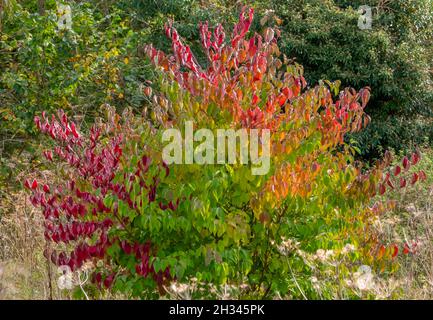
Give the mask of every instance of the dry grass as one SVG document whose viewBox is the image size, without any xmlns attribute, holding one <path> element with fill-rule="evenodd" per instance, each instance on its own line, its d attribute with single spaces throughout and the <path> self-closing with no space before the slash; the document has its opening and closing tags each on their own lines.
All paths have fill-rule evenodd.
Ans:
<svg viewBox="0 0 433 320">
<path fill-rule="evenodd" d="M 19 191 L 3 190 L 0 199 L 0 299 L 61 299 L 67 297 L 58 290 L 55 285 L 55 270 L 47 261 L 43 254 L 45 248 L 46 242 L 43 236 L 43 217 L 39 210 L 35 209 L 30 203 L 28 199 L 28 194 L 23 190 Z"/>
<path fill-rule="evenodd" d="M 400 287 L 402 290 L 401 298 L 406 299 L 433 299 L 433 150 L 424 151 L 424 156 L 420 165 L 427 174 L 428 178 L 427 182 L 409 190 L 396 195 L 398 205 L 395 210 L 387 215 L 385 225 L 388 230 L 389 241 L 399 244 L 401 248 L 404 243 L 417 243 L 416 249 L 413 253 L 405 254 L 400 251 L 398 258 L 399 268 L 396 275 L 400 283 Z"/>
<path fill-rule="evenodd" d="M 21 193 L 11 194 L 9 193 L 1 199 L 2 203 L 3 212 L 1 216 L 0 233 L 0 298 L 7 298 L 27 299 L 36 298 L 47 298 L 46 289 L 44 285 L 41 286 L 41 279 L 44 275 L 43 268 L 44 264 L 38 252 L 41 250 L 41 243 L 44 243 L 40 236 L 41 232 L 41 222 L 37 214 L 35 209 L 31 208 L 25 198 L 25 194 Z"/>
<path fill-rule="evenodd" d="M 403 296 L 407 299 L 433 299 L 433 197 L 433 187 L 429 187 L 429 190 L 420 194 L 413 195 L 411 199 L 413 202 L 409 203 L 405 211 L 400 212 L 402 221 L 400 224 L 401 228 L 400 233 L 397 238 L 410 243 L 414 241 L 418 243 L 416 252 L 414 254 L 402 255 L 399 260 L 400 266 L 398 272 L 398 276 L 402 281 Z"/>
</svg>

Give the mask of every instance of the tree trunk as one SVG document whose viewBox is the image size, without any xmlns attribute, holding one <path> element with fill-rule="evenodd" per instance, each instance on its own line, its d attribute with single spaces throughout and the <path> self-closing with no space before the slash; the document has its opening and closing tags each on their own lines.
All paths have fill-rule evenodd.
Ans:
<svg viewBox="0 0 433 320">
<path fill-rule="evenodd" d="M 0 0 L 0 33 L 2 30 L 2 23 L 3 7 L 3 0 Z"/>
<path fill-rule="evenodd" d="M 45 0 L 38 0 L 38 10 L 40 15 L 45 15 Z"/>
</svg>

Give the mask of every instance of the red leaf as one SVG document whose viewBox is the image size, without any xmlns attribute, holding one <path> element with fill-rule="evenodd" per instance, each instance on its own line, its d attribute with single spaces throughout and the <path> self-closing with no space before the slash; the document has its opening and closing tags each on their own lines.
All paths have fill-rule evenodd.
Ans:
<svg viewBox="0 0 433 320">
<path fill-rule="evenodd" d="M 102 276 L 101 273 L 96 273 L 96 275 L 94 277 L 96 283 L 99 284 L 100 284 L 102 280 Z"/>
<path fill-rule="evenodd" d="M 386 188 L 384 184 L 380 184 L 379 189 L 380 196 L 381 195 L 383 195 L 385 193 L 386 189 Z"/>
<path fill-rule="evenodd" d="M 405 170 L 408 170 L 410 167 L 410 163 L 407 157 L 405 156 L 402 161 L 402 164 Z"/>
<path fill-rule="evenodd" d="M 419 177 L 417 173 L 413 173 L 412 177 L 411 182 L 412 185 L 416 183 L 417 182 Z"/>
<path fill-rule="evenodd" d="M 398 246 L 394 244 L 393 246 L 393 250 L 392 255 L 393 258 L 397 256 L 399 251 Z"/>
<path fill-rule="evenodd" d="M 31 185 L 31 189 L 33 189 L 33 190 L 37 188 L 38 186 L 38 181 L 37 183 L 36 179 L 34 179 Z"/>
<path fill-rule="evenodd" d="M 287 87 L 284 87 L 282 90 L 283 94 L 288 98 L 286 99 L 291 99 L 293 97 L 293 93 L 291 89 Z"/>
<path fill-rule="evenodd" d="M 397 165 L 395 168 L 394 173 L 395 176 L 398 176 L 399 175 L 401 171 L 401 167 Z"/>
<path fill-rule="evenodd" d="M 29 189 L 31 188 L 30 183 L 28 179 L 26 179 L 24 183 L 24 186 Z"/>
<path fill-rule="evenodd" d="M 37 116 L 35 116 L 34 119 L 34 121 L 36 125 L 39 130 L 41 129 L 41 122 L 39 117 Z"/>
<path fill-rule="evenodd" d="M 419 161 L 420 158 L 418 154 L 417 153 L 413 153 L 411 157 L 411 161 L 412 165 L 416 165 Z"/>
<path fill-rule="evenodd" d="M 394 186 L 392 182 L 390 181 L 392 180 L 387 180 L 387 183 L 390 188 L 394 189 Z"/>
<path fill-rule="evenodd" d="M 286 96 L 284 94 L 280 94 L 278 97 L 278 101 L 280 106 L 283 106 L 285 104 L 286 100 Z"/>
<path fill-rule="evenodd" d="M 400 188 L 402 188 L 406 186 L 406 179 L 402 177 L 400 179 Z"/>
<path fill-rule="evenodd" d="M 70 121 L 70 126 L 72 133 L 76 139 L 77 137 L 78 139 L 79 135 L 78 132 L 76 130 L 75 123 L 71 122 Z"/>
<path fill-rule="evenodd" d="M 410 253 L 411 252 L 409 247 L 407 243 L 405 243 L 404 246 L 403 253 L 406 254 Z"/>
<path fill-rule="evenodd" d="M 143 90 L 144 94 L 148 97 L 150 97 L 152 94 L 152 88 L 150 87 L 145 87 Z"/>
<path fill-rule="evenodd" d="M 49 193 L 50 191 L 50 190 L 49 186 L 45 184 L 43 187 L 43 189 L 45 193 Z"/>
<path fill-rule="evenodd" d="M 43 154 L 45 157 L 47 159 L 51 161 L 53 161 L 53 158 L 52 151 L 46 150 L 48 151 L 44 151 Z"/>
<path fill-rule="evenodd" d="M 422 170 L 420 170 L 418 174 L 419 175 L 419 179 L 422 181 L 426 180 L 427 178 L 427 177 L 424 171 Z"/>
<path fill-rule="evenodd" d="M 252 99 L 252 103 L 253 105 L 257 104 L 257 103 L 259 99 L 257 95 L 255 94 L 254 94 Z"/>
<path fill-rule="evenodd" d="M 370 91 L 366 88 L 365 87 L 362 91 L 361 96 L 362 103 L 362 107 L 363 109 L 366 105 L 370 97 Z"/>
</svg>

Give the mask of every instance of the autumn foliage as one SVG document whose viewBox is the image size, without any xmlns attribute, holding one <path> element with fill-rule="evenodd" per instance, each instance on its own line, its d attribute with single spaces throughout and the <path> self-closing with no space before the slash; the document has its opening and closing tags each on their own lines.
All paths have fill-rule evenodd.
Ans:
<svg viewBox="0 0 433 320">
<path fill-rule="evenodd" d="M 168 23 L 165 30 L 172 43 L 172 54 L 168 55 L 149 44 L 144 50 L 160 76 L 159 82 L 143 90 L 151 103 L 142 117 L 127 112 L 121 117 L 109 107 L 106 122 L 93 125 L 89 133 L 81 133 L 62 111 L 58 116 L 35 118 L 37 128 L 52 138 L 55 147 L 42 153 L 58 169 L 65 179 L 57 183 L 28 180 L 24 185 L 31 190 L 31 202 L 42 209 L 45 219 L 45 238 L 54 245 L 45 254 L 56 265 L 66 265 L 77 271 L 86 263 L 92 264 L 94 283 L 100 288 L 110 288 L 141 297 L 167 294 L 170 284 L 188 283 L 193 279 L 208 287 L 198 295 L 212 297 L 216 294 L 209 287 L 225 284 L 234 286 L 237 297 L 297 296 L 305 292 L 315 298 L 309 278 L 313 271 L 334 270 L 315 255 L 318 250 L 331 250 L 336 256 L 350 254 L 350 263 L 340 267 L 339 278 L 348 275 L 360 264 L 368 264 L 382 271 L 399 251 L 376 236 L 373 221 L 392 204 L 381 196 L 389 189 L 406 187 L 426 178 L 422 170 L 409 174 L 407 170 L 421 159 L 418 152 L 403 160 L 402 166 L 390 167 L 391 159 L 389 153 L 373 167 L 367 168 L 354 160 L 355 148 L 345 141 L 345 134 L 362 130 L 370 119 L 363 111 L 370 97 L 369 88 L 340 90 L 338 82 L 323 81 L 314 87 L 307 86 L 301 66 L 282 57 L 278 48 L 279 29 L 266 28 L 261 35 L 249 32 L 253 17 L 253 9 L 244 8 L 229 37 L 221 25 L 211 29 L 207 22 L 199 25 L 202 46 L 208 60 L 206 66 L 201 66 L 172 24 Z M 251 164 L 191 165 L 167 165 L 161 158 L 163 129 L 176 128 L 182 130 L 187 120 L 193 120 L 195 128 L 269 129 L 271 133 L 271 170 L 266 176 L 251 175 Z M 356 248 L 355 253 L 346 253 L 348 243 Z M 299 281 L 293 281 L 294 272 Z"/>
</svg>

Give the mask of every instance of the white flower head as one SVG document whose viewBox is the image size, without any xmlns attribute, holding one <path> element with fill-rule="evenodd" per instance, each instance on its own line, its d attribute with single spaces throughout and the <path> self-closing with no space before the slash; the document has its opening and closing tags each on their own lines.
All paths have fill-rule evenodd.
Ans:
<svg viewBox="0 0 433 320">
<path fill-rule="evenodd" d="M 344 254 L 345 254 L 355 251 L 355 246 L 351 244 L 347 243 L 349 244 L 346 244 L 343 248 L 341 252 Z"/>
<path fill-rule="evenodd" d="M 66 289 L 70 290 L 74 288 L 74 282 L 73 273 L 71 270 L 69 266 L 65 265 L 58 267 L 58 274 L 60 274 L 60 275 L 57 281 L 58 288 L 62 290 Z"/>
<path fill-rule="evenodd" d="M 374 286 L 374 276 L 370 267 L 365 265 L 363 265 L 359 267 L 357 271 L 354 275 L 355 281 L 354 280 L 356 287 L 360 290 L 371 290 Z"/>
<path fill-rule="evenodd" d="M 330 250 L 318 249 L 314 257 L 320 261 L 323 262 L 330 260 L 331 258 L 335 256 L 335 254 L 333 250 Z"/>
<path fill-rule="evenodd" d="M 325 254 L 325 258 L 328 259 L 332 258 L 335 254 L 333 250 L 326 250 Z"/>
<path fill-rule="evenodd" d="M 318 277 L 312 276 L 310 280 L 314 289 L 318 291 L 320 290 L 320 284 L 318 279 L 316 278 Z"/>
<path fill-rule="evenodd" d="M 315 257 L 321 261 L 324 261 L 326 258 L 326 254 L 325 250 L 321 249 L 318 249 L 316 252 L 316 253 Z"/>
<path fill-rule="evenodd" d="M 72 28 L 72 20 L 71 9 L 70 5 L 58 4 L 57 11 L 59 17 L 58 20 L 58 29 L 61 30 L 71 30 Z"/>
</svg>

